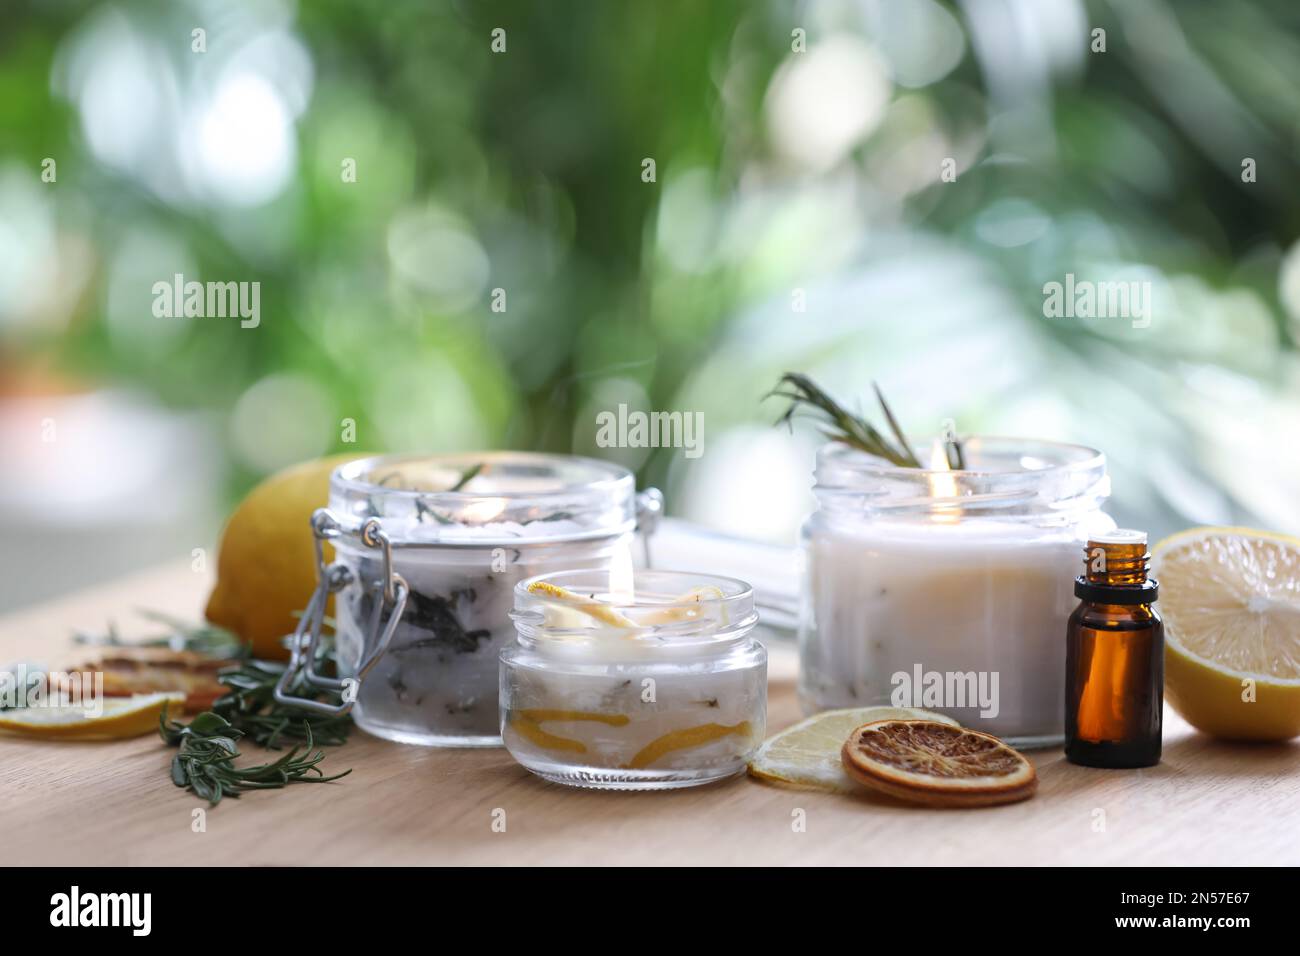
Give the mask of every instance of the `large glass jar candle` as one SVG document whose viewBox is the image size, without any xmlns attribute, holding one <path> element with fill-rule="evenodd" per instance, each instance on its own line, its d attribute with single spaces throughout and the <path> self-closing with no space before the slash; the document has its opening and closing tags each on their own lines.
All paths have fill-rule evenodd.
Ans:
<svg viewBox="0 0 1300 956">
<path fill-rule="evenodd" d="M 335 591 L 336 642 L 341 680 L 315 679 L 312 683 L 340 688 L 358 726 L 374 735 L 409 743 L 446 746 L 500 746 L 497 691 L 499 653 L 515 632 L 509 616 L 516 582 L 555 569 L 633 567 L 633 536 L 640 508 L 658 509 L 657 491 L 636 496 L 632 473 L 616 465 L 573 456 L 498 452 L 472 455 L 370 458 L 347 463 L 332 473 L 329 507 L 318 512 L 312 521 L 318 540 L 332 545 L 337 559 L 321 573 L 329 591 Z M 318 620 L 309 622 L 295 638 L 293 668 L 311 674 Z M 319 618 L 323 595 L 307 616 Z"/>
<path fill-rule="evenodd" d="M 968 726 L 1028 747 L 1060 743 L 1063 734 L 1065 635 L 1086 536 L 1115 527 L 1100 508 L 1110 489 L 1103 454 L 1081 446 L 1013 439 L 973 438 L 964 443 L 965 470 L 901 468 L 836 442 L 819 452 L 815 490 L 820 506 L 804 527 L 805 580 L 800 636 L 800 698 L 804 711 L 889 704 L 939 710 Z"/>
<path fill-rule="evenodd" d="M 685 572 L 639 571 L 634 575 L 580 571 L 541 576 L 516 586 L 514 618 L 519 638 L 501 653 L 501 721 L 503 738 L 513 757 L 529 770 L 553 782 L 603 789 L 661 789 L 702 784 L 740 773 L 765 734 L 767 653 L 751 634 L 757 620 L 752 589 L 738 580 Z"/>
</svg>

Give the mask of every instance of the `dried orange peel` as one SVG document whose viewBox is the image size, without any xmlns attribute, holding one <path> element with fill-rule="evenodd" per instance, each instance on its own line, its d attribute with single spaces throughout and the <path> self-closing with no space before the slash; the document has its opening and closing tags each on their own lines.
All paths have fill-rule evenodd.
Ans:
<svg viewBox="0 0 1300 956">
<path fill-rule="evenodd" d="M 726 598 L 721 589 L 713 585 L 703 585 L 694 588 L 675 598 L 666 607 L 645 609 L 638 617 L 642 625 L 663 625 L 698 619 L 702 613 L 701 605 L 707 601 L 721 601 Z"/>
<path fill-rule="evenodd" d="M 734 725 L 725 725 L 714 723 L 703 724 L 670 732 L 655 739 L 639 750 L 627 766 L 630 769 L 644 769 L 674 751 L 699 747 L 725 737 L 734 735 L 747 736 L 751 733 L 751 725 L 747 720 Z"/>
<path fill-rule="evenodd" d="M 510 726 L 525 739 L 544 749 L 585 754 L 588 749 L 583 742 L 548 732 L 540 726 L 543 722 L 552 721 L 568 722 L 573 721 L 593 721 L 617 727 L 628 725 L 630 718 L 625 714 L 605 714 L 572 710 L 533 708 L 511 712 Z"/>
<path fill-rule="evenodd" d="M 1038 788 L 1035 768 L 1024 756 L 992 735 L 933 721 L 890 719 L 866 724 L 855 729 L 844 744 L 840 755 L 846 772 L 856 782 L 899 799 L 939 807 L 978 807 L 1014 802 L 1030 798 Z"/>
<path fill-rule="evenodd" d="M 639 626 L 612 605 L 601 602 L 545 581 L 536 581 L 529 585 L 528 593 L 542 595 L 571 607 L 603 623 L 620 628 L 635 628 Z"/>
<path fill-rule="evenodd" d="M 586 711 L 540 708 L 527 708 L 516 712 L 520 717 L 538 723 L 549 721 L 585 721 L 598 722 L 613 726 L 625 726 L 631 721 L 627 714 L 606 714 Z"/>
<path fill-rule="evenodd" d="M 702 614 L 701 607 L 706 601 L 722 601 L 725 597 L 720 588 L 712 585 L 704 585 L 694 588 L 675 598 L 663 607 L 637 607 L 635 620 L 615 606 L 545 581 L 537 581 L 528 586 L 529 593 L 545 596 L 605 624 L 622 629 L 634 629 L 673 624 L 698 618 Z"/>
</svg>

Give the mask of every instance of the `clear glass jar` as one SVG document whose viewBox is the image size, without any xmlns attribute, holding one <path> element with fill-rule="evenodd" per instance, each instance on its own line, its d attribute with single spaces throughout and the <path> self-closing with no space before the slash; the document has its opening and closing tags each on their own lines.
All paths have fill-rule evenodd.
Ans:
<svg viewBox="0 0 1300 956">
<path fill-rule="evenodd" d="M 519 639 L 501 653 L 500 688 L 502 734 L 508 751 L 527 769 L 553 782 L 599 789 L 666 789 L 709 783 L 741 772 L 766 733 L 766 651 L 751 635 L 757 620 L 752 589 L 742 581 L 687 572 L 639 571 L 632 577 L 587 571 L 572 571 L 538 577 L 516 586 L 514 618 Z M 562 596 L 533 587 L 537 582 L 569 592 Z"/>
<path fill-rule="evenodd" d="M 1110 491 L 1104 455 L 1082 446 L 1004 438 L 971 438 L 964 443 L 965 471 L 900 468 L 836 442 L 822 447 L 818 457 L 815 492 L 820 506 L 803 527 L 804 595 L 801 618 L 799 695 L 804 712 L 871 705 L 915 706 L 946 713 L 966 725 L 1025 747 L 1056 745 L 1063 740 L 1065 637 L 1084 542 L 1089 534 L 1114 528 L 1114 522 L 1099 509 Z"/>
<path fill-rule="evenodd" d="M 570 456 L 505 452 L 466 455 L 367 458 L 342 465 L 331 475 L 329 508 L 317 512 L 312 524 L 319 541 L 333 544 L 335 564 L 322 567 L 322 579 L 335 597 L 336 641 L 343 698 L 359 727 L 377 736 L 408 743 L 441 746 L 499 746 L 498 655 L 515 631 L 509 617 L 516 582 L 554 569 L 632 567 L 633 539 L 640 507 L 658 511 L 658 492 L 635 493 L 633 474 L 614 464 Z M 294 638 L 292 672 L 305 667 L 310 680 L 318 620 L 313 620 Z M 325 597 L 311 608 L 318 619 Z"/>
</svg>

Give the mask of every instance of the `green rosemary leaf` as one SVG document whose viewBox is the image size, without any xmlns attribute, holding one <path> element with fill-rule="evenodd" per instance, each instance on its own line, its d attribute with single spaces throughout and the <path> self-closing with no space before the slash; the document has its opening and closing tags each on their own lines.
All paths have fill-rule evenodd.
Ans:
<svg viewBox="0 0 1300 956">
<path fill-rule="evenodd" d="M 901 467 L 921 468 L 920 463 L 904 439 L 891 413 L 881 397 L 881 404 L 900 443 L 896 446 L 864 418 L 848 411 L 806 375 L 788 372 L 783 375 L 776 386 L 766 397 L 779 397 L 788 399 L 791 403 L 783 415 L 777 420 L 777 424 L 791 424 L 798 411 L 806 407 L 825 419 L 823 430 L 830 439 L 841 442 L 886 460 Z"/>
<path fill-rule="evenodd" d="M 188 788 L 192 790 L 200 798 L 209 800 L 211 805 L 215 805 L 219 800 L 219 796 L 214 795 L 211 787 L 202 774 L 192 774 L 187 776 L 188 782 Z"/>
<path fill-rule="evenodd" d="M 218 733 L 231 727 L 228 721 L 213 712 L 204 712 L 197 716 L 190 725 L 193 732 L 206 735 Z"/>
<path fill-rule="evenodd" d="M 477 463 L 464 471 L 457 482 L 447 490 L 452 492 L 456 492 L 460 491 L 475 477 L 482 472 L 485 467 L 483 463 Z"/>
<path fill-rule="evenodd" d="M 914 467 L 920 467 L 920 462 L 916 458 L 910 447 L 905 435 L 894 416 L 878 384 L 873 382 L 873 388 L 885 418 L 900 448 L 905 450 L 907 454 L 915 464 Z"/>
<path fill-rule="evenodd" d="M 963 443 L 956 432 L 955 423 L 949 418 L 944 424 L 944 445 L 945 455 L 950 469 L 957 470 L 965 470 L 965 461 Z"/>
<path fill-rule="evenodd" d="M 423 522 L 426 517 L 431 518 L 437 523 L 445 525 L 454 523 L 450 519 L 441 514 L 435 509 L 431 507 L 421 498 L 417 498 L 415 504 L 418 521 Z"/>
</svg>

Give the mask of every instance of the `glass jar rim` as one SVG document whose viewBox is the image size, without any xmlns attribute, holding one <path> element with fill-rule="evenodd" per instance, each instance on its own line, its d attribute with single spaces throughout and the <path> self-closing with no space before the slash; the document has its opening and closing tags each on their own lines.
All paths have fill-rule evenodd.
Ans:
<svg viewBox="0 0 1300 956">
<path fill-rule="evenodd" d="M 818 451 L 814 490 L 819 500 L 832 510 L 905 514 L 915 512 L 930 514 L 959 512 L 968 516 L 1019 517 L 1057 514 L 1064 521 L 1069 514 L 1097 507 L 1109 494 L 1106 458 L 1099 450 L 1080 444 L 1001 436 L 973 436 L 963 440 L 963 451 L 970 461 L 964 469 L 911 468 L 897 465 L 837 441 L 827 443 Z M 911 442 L 916 447 L 931 447 L 934 440 Z"/>
<path fill-rule="evenodd" d="M 733 641 L 748 634 L 758 622 L 753 589 L 748 583 L 732 577 L 683 571 L 638 569 L 632 572 L 632 598 L 607 600 L 610 575 L 608 568 L 547 572 L 519 582 L 514 589 L 515 603 L 511 615 L 521 636 L 535 641 L 596 639 L 616 635 L 621 640 L 633 640 L 648 646 L 680 647 L 686 645 L 712 645 Z M 628 612 L 660 612 L 662 621 L 626 627 L 602 621 L 581 611 L 581 604 L 533 588 L 542 583 L 585 597 L 601 595 L 594 603 L 623 617 Z M 574 626 L 556 626 L 545 622 L 546 609 L 573 611 Z M 707 593 L 694 597 L 686 597 L 691 588 L 717 592 L 717 596 Z M 657 596 L 647 600 L 647 590 Z M 672 597 L 668 600 L 659 599 L 660 594 Z"/>
<path fill-rule="evenodd" d="M 335 468 L 330 478 L 330 507 L 353 519 L 377 518 L 396 546 L 476 546 L 535 544 L 617 536 L 634 529 L 636 522 L 635 478 L 631 471 L 617 464 L 579 456 L 540 452 L 487 451 L 472 453 L 378 455 L 354 459 Z M 508 487 L 471 490 L 386 484 L 388 475 L 410 473 L 459 472 L 463 475 L 480 466 L 485 478 L 512 473 L 517 482 L 539 481 L 539 487 Z M 527 535 L 505 528 L 507 524 L 528 527 Z M 478 533 L 496 527 L 500 533 Z"/>
<path fill-rule="evenodd" d="M 968 450 L 1007 451 L 1014 447 L 1020 449 L 1020 457 L 1026 457 L 1037 451 L 1040 457 L 1054 452 L 1061 458 L 1059 462 L 1036 468 L 1009 469 L 981 468 L 946 469 L 920 468 L 904 468 L 838 441 L 826 442 L 818 451 L 818 469 L 831 464 L 848 472 L 866 475 L 904 472 L 917 475 L 936 474 L 991 476 L 1021 474 L 1041 474 L 1060 470 L 1083 471 L 1106 465 L 1104 452 L 1082 444 L 1004 436 L 975 435 L 963 440 L 963 447 Z M 942 435 L 926 439 L 908 436 L 913 447 L 928 448 Z"/>
</svg>

